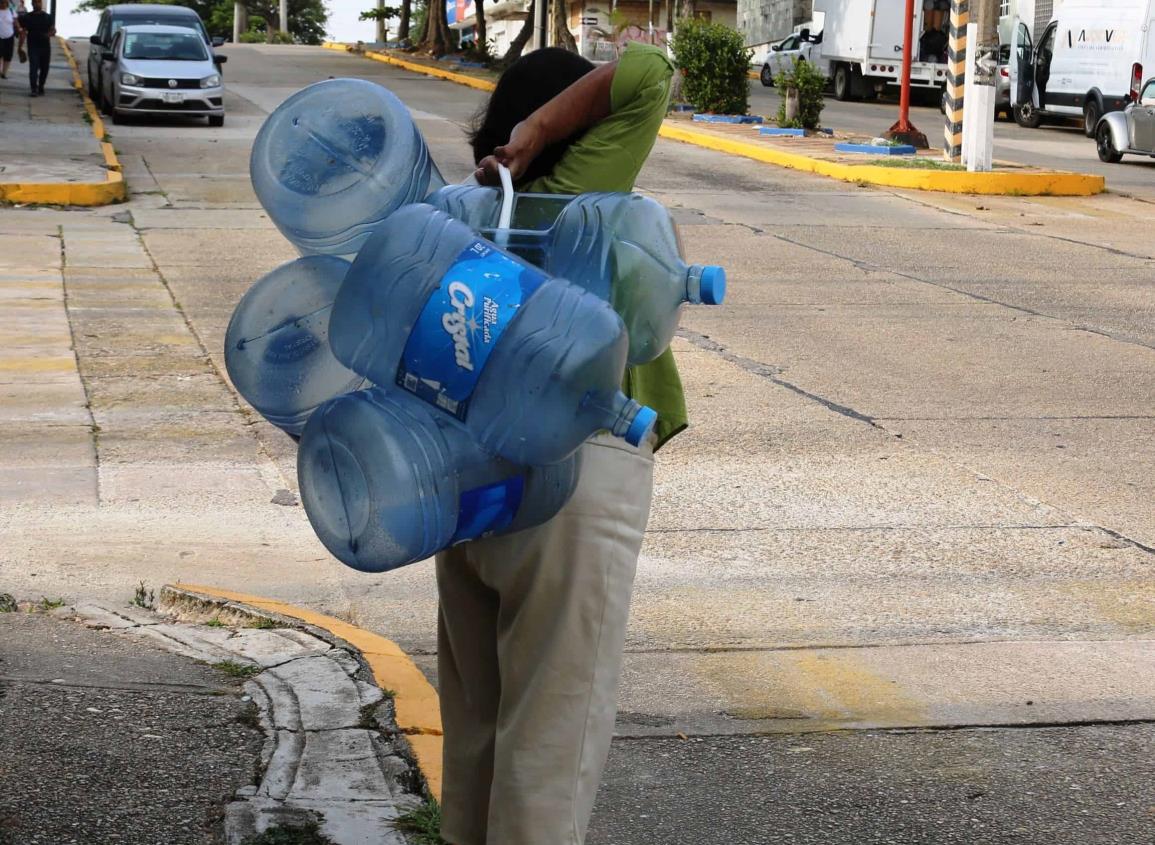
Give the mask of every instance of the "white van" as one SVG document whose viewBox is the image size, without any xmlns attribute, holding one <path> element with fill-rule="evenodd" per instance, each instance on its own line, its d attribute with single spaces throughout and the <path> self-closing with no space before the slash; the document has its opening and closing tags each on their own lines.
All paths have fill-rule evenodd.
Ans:
<svg viewBox="0 0 1155 845">
<path fill-rule="evenodd" d="M 1020 126 L 1035 128 L 1047 117 L 1068 119 L 1082 117 L 1087 136 L 1092 138 L 1100 117 L 1107 112 L 1123 109 L 1136 94 L 1145 74 L 1155 70 L 1155 0 L 1056 0 L 1053 18 L 1033 44 L 1029 28 L 1021 20 L 1014 23 L 1010 66 L 1012 113 Z"/>
</svg>

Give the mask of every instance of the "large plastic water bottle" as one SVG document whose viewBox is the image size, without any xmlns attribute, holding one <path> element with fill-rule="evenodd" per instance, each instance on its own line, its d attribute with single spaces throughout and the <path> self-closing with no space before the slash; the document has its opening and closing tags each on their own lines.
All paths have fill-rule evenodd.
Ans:
<svg viewBox="0 0 1155 845">
<path fill-rule="evenodd" d="M 526 469 L 485 453 L 462 424 L 405 392 L 376 387 L 339 397 L 321 406 L 307 424 L 298 450 L 298 472 L 302 502 L 316 534 L 331 553 L 347 565 L 363 571 L 383 571 L 421 560 L 457 542 L 528 528 L 551 519 L 570 497 L 577 479 L 580 452 L 555 465 Z"/>
<path fill-rule="evenodd" d="M 300 434 L 311 412 L 325 400 L 362 387 L 364 378 L 344 367 L 334 356 L 328 342 L 330 309 L 350 265 L 346 260 L 332 256 L 308 256 L 282 265 L 257 281 L 238 302 L 226 332 L 225 357 L 227 371 L 238 392 L 269 421 L 292 434 Z"/>
<path fill-rule="evenodd" d="M 354 256 L 374 226 L 399 206 L 418 201 L 445 183 L 431 159 L 424 140 L 405 106 L 388 89 L 360 79 L 333 79 L 310 85 L 288 98 L 265 120 L 254 142 L 249 163 L 252 184 L 260 202 L 279 229 L 303 253 Z"/>
<path fill-rule="evenodd" d="M 370 237 L 351 266 L 334 303 L 330 324 L 330 343 L 339 361 L 379 385 L 396 384 L 465 422 L 485 449 L 521 465 L 543 465 L 561 461 L 597 430 L 606 429 L 636 446 L 652 428 L 657 414 L 621 393 L 628 341 L 622 321 L 605 302 L 562 279 L 553 278 L 477 236 L 468 226 L 423 203 L 395 211 Z"/>
<path fill-rule="evenodd" d="M 663 205 L 649 198 L 634 193 L 592 193 L 569 197 L 535 194 L 516 194 L 509 232 L 498 230 L 502 193 L 496 189 L 470 186 L 450 186 L 433 193 L 426 202 L 450 214 L 539 267 L 579 285 L 611 303 L 624 320 L 630 338 L 629 363 L 648 363 L 665 351 L 674 336 L 685 303 L 720 304 L 725 296 L 726 276 L 723 267 L 687 263 L 682 260 L 676 227 Z"/>
</svg>

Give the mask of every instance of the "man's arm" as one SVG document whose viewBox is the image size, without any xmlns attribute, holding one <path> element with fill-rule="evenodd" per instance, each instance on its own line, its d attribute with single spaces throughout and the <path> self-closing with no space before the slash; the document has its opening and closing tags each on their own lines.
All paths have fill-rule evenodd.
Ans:
<svg viewBox="0 0 1155 845">
<path fill-rule="evenodd" d="M 474 175 L 481 184 L 500 185 L 497 168 L 499 162 L 510 169 L 513 180 L 517 181 L 537 155 L 546 147 L 563 140 L 594 125 L 610 114 L 612 81 L 618 64 L 616 61 L 601 66 L 582 77 L 514 127 L 508 143 L 495 149 L 493 154 L 483 159 Z"/>
</svg>

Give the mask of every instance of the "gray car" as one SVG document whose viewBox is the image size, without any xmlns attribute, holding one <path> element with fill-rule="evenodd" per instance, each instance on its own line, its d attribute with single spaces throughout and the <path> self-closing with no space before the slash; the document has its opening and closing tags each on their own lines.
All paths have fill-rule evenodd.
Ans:
<svg viewBox="0 0 1155 845">
<path fill-rule="evenodd" d="M 183 6 L 137 3 L 110 5 L 102 11 L 96 32 L 89 39 L 91 45 L 87 61 L 88 91 L 93 101 L 98 100 L 103 84 L 101 76 L 101 53 L 111 49 L 113 39 L 122 26 L 153 24 L 184 27 L 197 30 L 213 48 L 225 44 L 223 37 L 210 37 L 201 19 L 195 10 Z"/>
<path fill-rule="evenodd" d="M 227 59 L 222 56 L 214 57 L 201 35 L 189 28 L 157 25 L 124 26 L 116 33 L 110 49 L 102 52 L 102 89 L 99 93 L 102 111 L 118 123 L 128 114 L 177 114 L 207 117 L 210 126 L 221 126 L 224 122 L 223 86 L 218 65 Z"/>
<path fill-rule="evenodd" d="M 1095 135 L 1098 154 L 1102 161 L 1112 163 L 1120 161 L 1125 153 L 1155 157 L 1155 76 L 1147 80 L 1136 97 L 1121 111 L 1109 112 L 1101 117 L 1096 126 Z"/>
</svg>

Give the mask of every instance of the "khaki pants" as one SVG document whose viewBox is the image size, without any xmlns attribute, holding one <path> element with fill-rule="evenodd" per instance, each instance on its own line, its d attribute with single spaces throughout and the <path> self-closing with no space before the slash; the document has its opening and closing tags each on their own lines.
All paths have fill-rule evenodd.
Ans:
<svg viewBox="0 0 1155 845">
<path fill-rule="evenodd" d="M 439 687 L 444 728 L 443 837 L 454 845 L 581 845 L 611 742 L 632 584 L 650 507 L 653 479 L 653 454 L 602 434 L 583 445 L 581 473 L 574 496 L 553 520 L 540 527 L 455 547 L 437 556 L 439 597 Z"/>
</svg>

